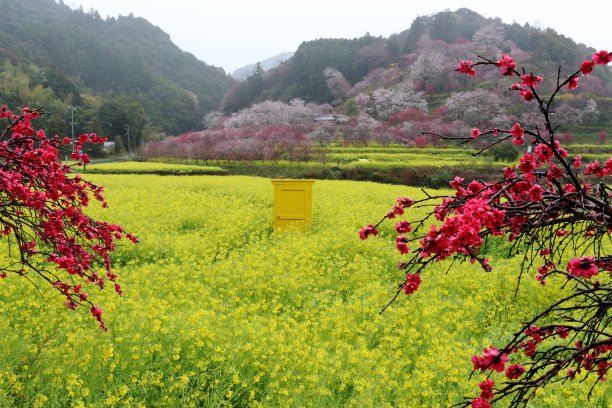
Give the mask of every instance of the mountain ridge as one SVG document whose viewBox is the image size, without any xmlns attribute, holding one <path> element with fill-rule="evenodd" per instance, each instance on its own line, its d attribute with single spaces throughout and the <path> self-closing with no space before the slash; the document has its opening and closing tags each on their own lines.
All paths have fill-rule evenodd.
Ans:
<svg viewBox="0 0 612 408">
<path fill-rule="evenodd" d="M 13 0 L 0 0 L 0 60 L 9 60 L 13 65 L 32 64 L 60 73 L 77 88 L 106 97 L 128 94 L 140 102 L 149 114 L 149 121 L 155 127 L 166 132 L 177 133 L 197 126 L 206 112 L 216 108 L 233 80 L 222 68 L 211 66 L 199 60 L 192 54 L 182 50 L 172 42 L 169 35 L 143 18 L 130 15 L 102 19 L 97 11 L 72 10 L 62 2 L 57 3 L 53 0 L 31 0 L 24 2 Z M 163 119 L 166 115 L 176 119 L 167 122 Z M 174 103 L 163 103 L 164 99 Z"/>
<path fill-rule="evenodd" d="M 271 57 L 265 59 L 259 62 L 265 72 L 269 70 L 276 67 L 293 56 L 295 52 L 284 52 Z M 252 75 L 257 63 L 252 63 L 238 68 L 232 72 L 231 76 L 236 79 L 241 80 L 245 80 L 251 75 Z"/>
</svg>

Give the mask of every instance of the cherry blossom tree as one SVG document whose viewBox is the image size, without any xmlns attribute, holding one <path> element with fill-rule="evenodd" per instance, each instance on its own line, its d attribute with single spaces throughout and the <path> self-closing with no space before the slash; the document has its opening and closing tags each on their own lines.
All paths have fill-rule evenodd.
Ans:
<svg viewBox="0 0 612 408">
<path fill-rule="evenodd" d="M 367 146 L 370 140 L 375 132 L 375 129 L 381 126 L 380 122 L 365 113 L 361 113 L 358 117 L 353 131 L 354 141 L 363 146 Z"/>
<path fill-rule="evenodd" d="M 423 97 L 423 92 L 416 92 L 410 82 L 403 82 L 394 90 L 384 88 L 380 88 L 373 92 L 371 96 L 372 100 L 372 107 L 368 110 L 379 119 L 386 119 L 391 115 L 410 108 L 417 109 L 424 111 L 427 110 L 427 103 Z"/>
<path fill-rule="evenodd" d="M 312 143 L 315 143 L 322 147 L 329 145 L 333 141 L 335 137 L 335 125 L 330 123 L 326 122 L 314 128 L 308 135 L 308 137 Z"/>
<path fill-rule="evenodd" d="M 331 106 L 326 104 L 321 104 L 307 103 L 299 99 L 293 99 L 289 104 L 278 101 L 264 101 L 231 115 L 225 122 L 225 128 L 256 127 L 277 124 L 304 124 L 313 122 L 315 118 L 331 111 Z"/>
<path fill-rule="evenodd" d="M 223 126 L 224 117 L 221 111 L 214 110 L 207 113 L 204 117 L 202 123 L 205 129 L 214 129 L 219 128 Z"/>
<path fill-rule="evenodd" d="M 582 110 L 582 115 L 587 118 L 590 119 L 596 119 L 599 114 L 599 112 L 596 101 L 592 99 L 588 99 L 585 104 L 585 105 Z"/>
<path fill-rule="evenodd" d="M 423 50 L 418 56 L 415 62 L 412 64 L 410 78 L 412 82 L 419 85 L 420 90 L 426 89 L 427 85 L 439 84 L 443 84 L 452 63 L 447 53 L 441 50 L 437 50 Z"/>
<path fill-rule="evenodd" d="M 445 116 L 449 119 L 456 119 L 464 121 L 472 126 L 481 126 L 489 124 L 490 119 L 501 113 L 503 105 L 499 95 L 495 92 L 484 90 L 474 90 L 476 91 L 456 92 L 452 93 L 445 103 Z"/>
<path fill-rule="evenodd" d="M 324 77 L 325 76 L 327 85 L 334 98 L 340 99 L 344 99 L 347 95 L 351 88 L 351 84 L 347 81 L 341 72 L 336 69 L 331 67 L 327 67 L 323 72 Z"/>
<path fill-rule="evenodd" d="M 122 288 L 111 266 L 111 254 L 116 248 L 117 241 L 125 237 L 134 242 L 138 240 L 131 234 L 126 234 L 121 226 L 94 219 L 86 214 L 85 209 L 95 200 L 106 208 L 107 204 L 103 196 L 103 188 L 83 179 L 73 170 L 89 162 L 89 156 L 81 153 L 83 145 L 88 142 L 102 143 L 107 139 L 98 137 L 94 134 L 81 134 L 75 141 L 68 138 L 46 137 L 44 130 L 35 130 L 33 123 L 45 111 L 26 107 L 15 115 L 7 106 L 0 106 L 0 120 L 7 125 L 0 134 L 0 231 L 15 252 L 10 252 L 6 262 L 0 266 L 0 278 L 5 279 L 12 275 L 27 279 L 38 287 L 48 285 L 58 291 L 65 300 L 65 305 L 72 310 L 84 305 L 102 329 L 106 330 L 102 309 L 93 303 L 86 288 L 94 287 L 103 288 L 111 284 L 118 295 L 122 295 Z M 61 145 L 73 145 L 71 158 L 78 163 L 74 166 L 62 164 L 58 157 L 58 150 Z"/>
<path fill-rule="evenodd" d="M 602 145 L 604 144 L 607 137 L 607 130 L 603 129 L 605 130 L 601 130 L 598 134 L 598 144 Z"/>
<path fill-rule="evenodd" d="M 363 72 L 370 72 L 374 68 L 388 65 L 392 58 L 390 53 L 387 49 L 385 41 L 375 41 L 374 43 L 361 47 L 358 52 L 358 62 L 363 68 Z"/>
<path fill-rule="evenodd" d="M 612 255 L 608 253 L 612 223 L 611 190 L 603 178 L 612 174 L 612 157 L 602 165 L 596 160 L 588 164 L 583 163 L 580 156 L 571 157 L 560 144 L 553 113 L 557 106 L 555 98 L 561 90 L 578 88 L 580 78 L 590 74 L 596 66 L 609 64 L 612 54 L 603 50 L 594 54 L 569 76 L 549 79 L 553 89 L 549 97 L 541 96 L 538 86 L 545 79 L 518 68 L 512 57 L 504 55 L 497 61 L 480 57 L 478 62 L 460 61 L 457 71 L 474 77 L 479 67 L 496 67 L 501 75 L 514 80 L 511 89 L 541 116 L 538 127 L 529 127 L 516 121 L 510 128 L 474 129 L 462 137 L 435 136 L 465 144 L 477 139 L 489 140 L 483 151 L 507 141 L 519 147 L 530 141 L 534 151 L 524 153 L 518 165 L 506 168 L 496 182 L 466 181 L 458 177 L 450 182 L 455 194 L 436 196 L 428 194 L 422 199 L 398 198 L 396 203 L 377 225 L 370 224 L 358 231 L 362 240 L 378 233 L 378 225 L 388 219 L 396 219 L 394 245 L 402 257 L 398 265 L 404 276 L 396 294 L 383 311 L 402 293 L 411 294 L 418 290 L 425 272 L 434 263 L 453 258 L 477 264 L 486 272 L 492 271 L 493 265 L 479 250 L 493 237 L 504 237 L 512 243 L 510 254 L 520 256 L 521 266 L 517 273 L 519 280 L 532 270 L 540 284 L 560 283 L 565 289 L 558 298 L 545 305 L 501 346 L 485 345 L 482 353 L 472 356 L 474 372 L 487 375 L 479 385 L 480 394 L 456 405 L 486 408 L 496 401 L 505 400 L 512 406 L 526 405 L 539 389 L 553 382 L 591 381 L 593 388 L 604 381 L 611 366 L 612 342 L 611 317 L 612 301 Z M 425 218 L 413 219 L 409 218 L 412 208 L 428 206 L 433 202 L 438 203 Z M 434 219 L 438 222 L 426 228 L 429 219 Z"/>
<path fill-rule="evenodd" d="M 569 131 L 567 131 L 562 135 L 560 137 L 561 142 L 562 142 L 567 145 L 571 144 L 574 142 L 574 138 L 573 134 Z"/>
<path fill-rule="evenodd" d="M 483 27 L 476 32 L 473 37 L 472 40 L 476 49 L 483 52 L 491 53 L 497 50 L 497 48 L 504 40 L 504 32 L 503 28 L 498 25 L 492 24 Z"/>
<path fill-rule="evenodd" d="M 583 118 L 583 113 L 581 109 L 576 108 L 572 106 L 568 103 L 562 103 L 555 109 L 555 122 L 559 125 L 575 125 L 581 123 Z"/>
</svg>

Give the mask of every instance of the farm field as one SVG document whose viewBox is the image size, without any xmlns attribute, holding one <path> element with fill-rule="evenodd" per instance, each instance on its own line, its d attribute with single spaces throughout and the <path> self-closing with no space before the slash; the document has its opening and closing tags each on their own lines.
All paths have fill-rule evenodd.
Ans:
<svg viewBox="0 0 612 408">
<path fill-rule="evenodd" d="M 494 270 L 489 274 L 474 266 L 441 264 L 424 275 L 420 291 L 409 297 L 402 297 L 381 316 L 377 312 L 391 299 L 401 278 L 395 268 L 399 256 L 388 242 L 394 238 L 391 222 L 381 229 L 381 236 L 361 242 L 356 231 L 365 224 L 379 220 L 399 195 L 420 196 L 420 189 L 366 182 L 318 180 L 313 187 L 313 225 L 306 231 L 272 231 L 272 185 L 269 179 L 241 176 L 86 175 L 88 179 L 105 186 L 110 209 L 91 208 L 95 216 L 120 224 L 139 237 L 140 243 L 119 248 L 114 260 L 125 294 L 120 299 L 110 290 L 89 294 L 104 311 L 110 332 L 103 333 L 85 310 L 69 311 L 57 295 L 42 288 L 44 299 L 30 282 L 11 275 L 0 283 L 0 406 L 73 407 L 237 406 L 290 407 L 445 407 L 477 393 L 481 374 L 471 375 L 470 356 L 489 346 L 504 342 L 521 321 L 534 314 L 559 287 L 557 281 L 543 287 L 528 276 L 515 297 L 517 261 L 492 252 Z M 593 381 L 549 385 L 530 407 L 610 407 L 612 394 L 606 382 L 595 388 L 589 402 L 585 399 Z"/>
<path fill-rule="evenodd" d="M 88 165 L 84 172 L 88 173 L 121 174 L 176 174 L 202 175 L 207 174 L 213 175 L 226 174 L 225 170 L 216 166 L 192 165 L 183 165 L 168 163 L 142 162 L 134 162 L 128 161 L 126 162 L 117 162 L 97 163 Z"/>
<path fill-rule="evenodd" d="M 514 163 L 510 161 L 495 160 L 493 152 L 486 152 L 476 155 L 479 151 L 472 146 L 463 148 L 449 147 L 408 148 L 396 145 L 384 146 L 342 146 L 330 145 L 312 150 L 307 161 L 269 160 L 196 160 L 192 158 L 158 158 L 148 162 L 138 163 L 110 163 L 96 164 L 87 172 L 113 174 L 127 173 L 142 174 L 212 174 L 253 175 L 261 177 L 304 178 L 370 181 L 386 183 L 443 188 L 448 187 L 448 180 L 458 175 L 467 179 L 490 179 L 493 174 Z M 580 155 L 585 163 L 597 160 L 603 164 L 610 156 L 610 148 L 606 145 L 568 145 L 569 155 Z M 511 145 L 506 149 L 514 149 Z"/>
</svg>

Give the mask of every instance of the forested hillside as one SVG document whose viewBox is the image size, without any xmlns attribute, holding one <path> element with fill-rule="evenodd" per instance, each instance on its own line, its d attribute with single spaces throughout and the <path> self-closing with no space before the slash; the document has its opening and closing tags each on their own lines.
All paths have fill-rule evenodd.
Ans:
<svg viewBox="0 0 612 408">
<path fill-rule="evenodd" d="M 174 134 L 197 127 L 206 111 L 216 108 L 233 80 L 222 69 L 207 65 L 190 54 L 181 50 L 171 42 L 169 35 L 147 21 L 132 15 L 103 19 L 96 11 L 71 10 L 67 5 L 50 0 L 0 0 L 0 76 L 4 77 L 3 86 L 0 86 L 0 100 L 13 106 L 38 103 L 57 114 L 67 118 L 67 105 L 81 106 L 80 121 L 94 121 L 91 111 L 97 110 L 106 100 L 121 96 L 128 96 L 141 105 L 151 128 Z"/>
<path fill-rule="evenodd" d="M 292 58 L 267 72 L 259 67 L 245 81 L 235 83 L 224 97 L 220 112 L 207 113 L 203 123 L 207 130 L 188 133 L 145 146 L 142 152 L 145 157 L 163 159 L 246 161 L 295 162 L 319 161 L 323 166 L 333 156 L 339 169 L 342 160 L 333 149 L 339 146 L 358 148 L 360 156 L 347 157 L 350 162 L 378 159 L 363 157 L 368 147 L 448 148 L 453 145 L 447 138 L 461 139 L 479 129 L 510 129 L 518 123 L 533 129 L 545 129 L 546 125 L 537 113 L 537 102 L 532 92 L 516 92 L 522 89 L 517 80 L 492 70 L 479 74 L 477 82 L 455 71 L 460 60 L 482 62 L 481 56 L 493 62 L 511 60 L 522 73 L 537 75 L 539 96 L 557 92 L 551 107 L 556 137 L 565 144 L 585 144 L 598 151 L 606 144 L 612 121 L 612 77 L 610 68 L 605 66 L 592 73 L 578 71 L 583 63 L 594 57 L 595 50 L 550 30 L 503 23 L 498 19 L 487 19 L 467 9 L 416 18 L 409 29 L 387 39 L 368 35 L 353 39 L 320 39 L 302 43 Z M 514 148 L 498 147 L 486 152 L 496 160 L 515 160 L 520 152 Z M 558 89 L 557 85 L 571 75 L 572 85 Z M 473 141 L 475 147 L 484 148 L 487 142 Z M 375 173 L 371 166 L 365 170 L 370 174 Z M 382 167 L 389 167 L 390 158 Z"/>
<path fill-rule="evenodd" d="M 476 53 L 496 57 L 498 52 L 510 53 L 519 61 L 549 76 L 554 75 L 559 67 L 576 67 L 586 57 L 596 50 L 575 42 L 551 29 L 542 30 L 528 25 L 504 24 L 498 19 L 488 19 L 466 8 L 455 11 L 446 11 L 428 16 L 418 16 L 407 30 L 387 38 L 366 35 L 355 39 L 320 39 L 302 43 L 292 58 L 259 78 L 234 85 L 227 94 L 223 106 L 224 113 L 228 113 L 244 108 L 255 102 L 268 99 L 289 100 L 297 98 L 315 102 L 330 102 L 336 98 L 328 87 L 323 72 L 328 66 L 338 70 L 351 85 L 360 82 L 368 73 L 377 68 L 387 68 L 391 65 L 412 71 L 408 74 L 417 87 L 422 86 L 423 90 L 448 93 L 461 89 L 460 83 L 448 83 L 448 69 L 455 67 L 459 58 L 466 58 Z M 596 74 L 607 87 L 610 82 L 609 69 Z"/>
<path fill-rule="evenodd" d="M 41 123 L 49 133 L 67 134 L 73 121 L 76 132 L 97 132 L 119 141 L 118 150 L 136 147 L 147 141 L 213 126 L 240 127 L 242 123 L 251 123 L 254 111 L 265 124 L 305 124 L 304 110 L 332 113 L 346 126 L 360 130 L 358 139 L 384 137 L 394 130 L 394 140 L 414 145 L 420 131 L 444 130 L 445 126 L 457 131 L 486 122 L 503 124 L 515 119 L 529 123 L 526 105 L 507 98 L 497 79 L 485 77 L 476 85 L 452 73 L 459 59 L 476 59 L 480 55 L 496 58 L 505 53 L 511 54 L 518 64 L 545 76 L 544 89 L 552 84 L 560 65 L 563 75 L 574 69 L 595 50 L 548 29 L 502 23 L 499 19 L 487 19 L 467 9 L 416 17 L 407 30 L 387 38 L 366 35 L 352 39 L 319 39 L 302 43 L 291 58 L 270 70 L 256 69 L 244 82 L 235 81 L 221 69 L 205 64 L 172 43 L 168 34 L 143 19 L 132 15 L 104 19 L 94 10 L 73 10 L 61 1 L 47 0 L 0 0 L 0 101 L 14 109 L 26 105 L 44 107 L 50 114 Z M 612 87 L 610 69 L 602 69 L 581 80 L 581 87 L 560 97 L 558 115 L 565 126 L 564 131 L 577 133 L 582 141 L 608 128 L 611 121 Z M 274 107 L 293 114 L 264 119 L 257 104 L 266 101 L 281 101 L 287 104 L 266 104 L 264 112 Z M 219 121 L 220 109 L 224 115 L 236 114 L 232 120 Z M 342 130 L 335 136 L 350 139 L 353 132 Z M 309 121 L 309 128 L 320 127 Z M 421 111 L 417 116 L 411 109 Z"/>
</svg>

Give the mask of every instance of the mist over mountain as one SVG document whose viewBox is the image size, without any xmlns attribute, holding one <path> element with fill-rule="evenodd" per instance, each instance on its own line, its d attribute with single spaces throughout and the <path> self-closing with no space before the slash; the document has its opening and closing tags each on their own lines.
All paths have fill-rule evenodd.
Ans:
<svg viewBox="0 0 612 408">
<path fill-rule="evenodd" d="M 260 62 L 262 69 L 266 71 L 276 67 L 293 56 L 295 52 L 285 52 L 266 59 Z M 252 64 L 248 64 L 233 71 L 232 77 L 238 80 L 244 80 L 253 74 L 254 70 L 256 66 L 256 62 Z"/>
<path fill-rule="evenodd" d="M 220 68 L 206 64 L 174 44 L 167 33 L 144 19 L 131 15 L 103 19 L 96 10 L 73 10 L 60 0 L 0 0 L 0 102 L 15 108 L 26 105 L 44 107 L 52 115 L 42 120 L 51 133 L 66 133 L 75 111 L 76 132 L 93 131 L 121 138 L 127 145 L 126 126 L 130 125 L 132 133 L 141 142 L 154 133 L 179 134 L 188 130 L 201 129 L 203 117 L 209 112 L 219 110 L 226 114 L 234 113 L 265 100 L 288 101 L 298 98 L 308 102 L 341 104 L 338 109 L 350 115 L 360 94 L 368 96 L 378 89 L 393 89 L 409 86 L 423 93 L 431 109 L 443 105 L 453 92 L 472 90 L 466 81 L 450 76 L 459 59 L 476 59 L 478 54 L 494 58 L 508 52 L 521 64 L 550 78 L 555 77 L 559 66 L 566 70 L 577 66 L 595 50 L 549 29 L 540 29 L 527 25 L 505 24 L 498 18 L 486 18 L 466 8 L 416 18 L 406 30 L 387 38 L 365 35 L 359 38 L 324 38 L 303 42 L 296 51 L 277 55 L 260 62 L 262 70 L 255 70 L 256 63 L 236 70 L 233 78 Z M 608 115 L 612 76 L 609 68 L 597 70 L 579 90 L 581 100 L 594 99 L 600 108 L 601 117 Z"/>
<path fill-rule="evenodd" d="M 222 106 L 225 113 L 240 109 L 258 101 L 269 99 L 288 101 L 295 98 L 316 102 L 329 102 L 336 99 L 330 90 L 323 72 L 328 67 L 336 69 L 352 85 L 360 82 L 370 73 L 378 69 L 386 69 L 390 66 L 400 67 L 404 72 L 403 80 L 409 77 L 417 86 L 421 85 L 439 91 L 453 91 L 448 82 L 447 73 L 454 69 L 459 59 L 477 58 L 476 54 L 495 58 L 502 53 L 516 53 L 519 61 L 545 74 L 555 76 L 558 67 L 578 67 L 582 61 L 593 53 L 596 49 L 579 44 L 549 28 L 541 29 L 516 23 L 506 25 L 498 18 L 486 18 L 466 8 L 415 18 L 409 28 L 388 38 L 374 37 L 368 34 L 355 39 L 333 38 L 323 38 L 302 43 L 291 58 L 265 73 L 255 91 L 247 82 L 234 84 L 226 96 Z M 610 82 L 609 69 L 598 73 L 605 84 Z M 421 70 L 421 76 L 417 75 L 416 69 Z M 441 66 L 445 69 L 442 76 Z"/>
<path fill-rule="evenodd" d="M 0 62 L 15 67 L 21 67 L 31 64 L 42 70 L 41 78 L 29 78 L 53 92 L 57 98 L 68 104 L 80 104 L 82 93 L 105 99 L 128 94 L 142 105 L 151 126 L 169 133 L 176 133 L 198 126 L 204 113 L 216 108 L 233 80 L 223 69 L 208 65 L 173 44 L 169 35 L 146 20 L 132 15 L 102 19 L 96 10 L 71 9 L 62 2 L 58 3 L 53 0 L 0 0 Z M 17 91 L 10 96 L 6 90 L 0 92 L 3 102 L 18 105 L 24 102 Z"/>
</svg>

